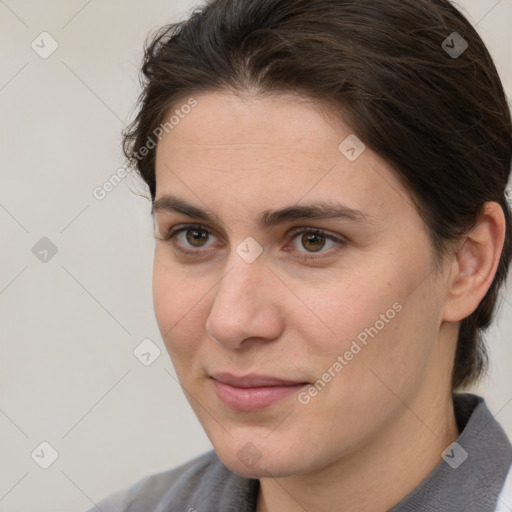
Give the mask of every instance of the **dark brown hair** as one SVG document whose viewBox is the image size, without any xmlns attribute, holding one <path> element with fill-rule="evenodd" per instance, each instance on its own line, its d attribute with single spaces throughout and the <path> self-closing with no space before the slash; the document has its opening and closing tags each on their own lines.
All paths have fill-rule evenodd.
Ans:
<svg viewBox="0 0 512 512">
<path fill-rule="evenodd" d="M 493 200 L 502 206 L 506 219 L 506 239 L 497 271 L 488 292 L 475 311 L 461 322 L 452 380 L 453 389 L 475 382 L 485 369 L 487 358 L 481 332 L 490 325 L 501 285 L 505 280 L 511 256 L 511 217 L 505 194 L 510 169 L 512 149 L 511 117 L 505 94 L 493 61 L 479 35 L 462 14 L 447 0 L 214 0 L 194 11 L 186 21 L 164 26 L 146 43 L 138 115 L 124 133 L 123 147 L 126 155 L 148 185 L 153 201 L 155 197 L 155 151 L 151 150 L 142 158 L 140 148 L 149 147 L 170 109 L 195 94 L 223 90 L 235 92 L 255 91 L 261 94 L 292 92 L 337 105 L 344 120 L 364 143 L 391 164 L 413 199 L 428 229 L 436 257 L 445 254 L 449 243 L 459 239 L 473 227 L 484 203 Z M 464 41 L 469 45 L 461 55 L 450 54 L 448 50 Z"/>
</svg>

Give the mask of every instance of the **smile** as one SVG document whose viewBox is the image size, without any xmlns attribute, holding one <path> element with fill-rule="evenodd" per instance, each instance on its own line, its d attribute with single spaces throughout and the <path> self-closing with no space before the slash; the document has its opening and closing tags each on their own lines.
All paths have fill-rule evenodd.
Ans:
<svg viewBox="0 0 512 512">
<path fill-rule="evenodd" d="M 253 412 L 265 409 L 290 396 L 296 394 L 305 386 L 310 384 L 306 382 L 290 381 L 264 376 L 254 376 L 238 377 L 228 374 L 216 374 L 211 377 L 217 395 L 224 405 L 234 410 L 246 412 Z"/>
</svg>

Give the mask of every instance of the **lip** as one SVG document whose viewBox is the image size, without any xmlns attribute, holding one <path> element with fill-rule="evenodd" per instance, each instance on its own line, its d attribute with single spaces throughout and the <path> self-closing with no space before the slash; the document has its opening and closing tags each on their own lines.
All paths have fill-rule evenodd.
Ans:
<svg viewBox="0 0 512 512">
<path fill-rule="evenodd" d="M 222 402 L 228 407 L 237 411 L 252 412 L 263 410 L 297 392 L 310 383 L 303 381 L 282 379 L 271 376 L 254 374 L 243 376 L 237 376 L 227 373 L 217 373 L 210 375 L 217 395 Z"/>
</svg>

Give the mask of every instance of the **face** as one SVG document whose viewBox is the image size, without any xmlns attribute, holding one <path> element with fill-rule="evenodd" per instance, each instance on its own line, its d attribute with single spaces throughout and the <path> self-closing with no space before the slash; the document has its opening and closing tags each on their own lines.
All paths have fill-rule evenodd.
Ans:
<svg viewBox="0 0 512 512">
<path fill-rule="evenodd" d="M 287 95 L 241 97 L 219 92 L 196 96 L 197 104 L 157 145 L 156 165 L 154 305 L 160 331 L 188 400 L 221 459 L 236 472 L 252 477 L 293 475 L 321 469 L 375 441 L 385 430 L 398 423 L 406 405 L 430 398 L 444 381 L 449 388 L 449 366 L 438 346 L 445 290 L 444 280 L 433 272 L 431 247 L 423 221 L 390 166 L 368 148 L 363 150 L 352 137 L 339 146 L 353 132 L 339 119 L 334 121 L 319 105 Z"/>
</svg>

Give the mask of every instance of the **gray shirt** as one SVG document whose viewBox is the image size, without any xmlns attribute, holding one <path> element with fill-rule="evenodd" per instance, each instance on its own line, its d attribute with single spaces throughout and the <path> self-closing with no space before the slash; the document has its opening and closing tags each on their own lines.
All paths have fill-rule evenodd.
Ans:
<svg viewBox="0 0 512 512">
<path fill-rule="evenodd" d="M 450 446 L 443 459 L 430 475 L 415 489 L 387 512 L 494 512 L 508 472 L 512 463 L 512 446 L 505 433 L 488 409 L 482 397 L 470 394 L 456 394 L 454 398 L 454 409 L 460 435 L 456 442 Z M 246 478 L 234 473 L 221 462 L 215 452 L 211 451 L 176 468 L 143 478 L 130 488 L 114 493 L 86 512 L 255 512 L 259 480 Z"/>
</svg>

